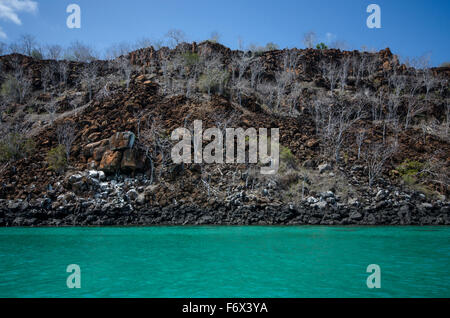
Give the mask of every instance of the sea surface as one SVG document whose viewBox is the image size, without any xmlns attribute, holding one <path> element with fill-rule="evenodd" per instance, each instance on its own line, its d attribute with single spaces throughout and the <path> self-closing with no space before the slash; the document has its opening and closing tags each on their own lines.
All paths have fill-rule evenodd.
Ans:
<svg viewBox="0 0 450 318">
<path fill-rule="evenodd" d="M 450 297 L 450 227 L 216 227 L 205 227 L 49 228 L 0 228 L 0 297 L 227 297 Z M 369 289 L 367 285 L 367 266 L 374 263 L 379 266 L 381 288 Z M 79 266 L 81 288 L 67 288 L 67 279 L 73 272 L 65 272 L 71 263 Z M 68 282 L 75 282 L 72 275 Z"/>
</svg>

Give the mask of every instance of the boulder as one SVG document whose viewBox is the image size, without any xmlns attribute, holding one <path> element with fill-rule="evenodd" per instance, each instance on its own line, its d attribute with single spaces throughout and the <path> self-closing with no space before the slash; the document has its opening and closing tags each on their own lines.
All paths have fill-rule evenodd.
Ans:
<svg viewBox="0 0 450 318">
<path fill-rule="evenodd" d="M 94 170 L 90 170 L 88 173 L 89 177 L 92 178 L 98 178 L 98 171 Z"/>
<path fill-rule="evenodd" d="M 314 197 L 308 197 L 306 201 L 310 204 L 313 204 L 319 202 L 317 201 L 319 200 Z"/>
<path fill-rule="evenodd" d="M 83 151 L 84 156 L 90 158 L 88 157 L 92 157 L 94 150 L 95 149 L 101 145 L 101 141 L 96 142 L 92 143 L 91 143 L 84 146 Z"/>
<path fill-rule="evenodd" d="M 119 151 L 113 151 L 109 150 L 104 153 L 99 168 L 102 171 L 107 174 L 111 174 L 117 172 L 120 168 L 122 157 L 122 153 Z"/>
<path fill-rule="evenodd" d="M 126 195 L 127 195 L 127 196 L 130 201 L 134 201 L 138 198 L 139 194 L 138 193 L 135 189 L 132 189 L 128 191 Z"/>
<path fill-rule="evenodd" d="M 128 131 L 126 132 L 119 132 L 110 137 L 109 141 L 110 145 L 110 149 L 113 151 L 121 150 L 130 149 L 134 146 L 135 137 L 134 133 Z"/>
<path fill-rule="evenodd" d="M 101 181 L 105 180 L 106 177 L 104 172 L 102 171 L 98 171 L 98 179 Z"/>
<path fill-rule="evenodd" d="M 71 185 L 72 185 L 81 181 L 83 177 L 81 174 L 75 174 L 71 176 L 70 176 L 68 180 Z"/>
<path fill-rule="evenodd" d="M 123 152 L 123 155 L 121 163 L 121 170 L 126 173 L 133 172 L 144 169 L 145 159 L 143 156 L 139 156 L 133 149 L 128 149 Z"/>
<path fill-rule="evenodd" d="M 102 160 L 104 154 L 108 149 L 109 148 L 108 145 L 99 145 L 98 147 L 93 150 L 92 156 L 95 161 L 99 161 Z"/>
</svg>

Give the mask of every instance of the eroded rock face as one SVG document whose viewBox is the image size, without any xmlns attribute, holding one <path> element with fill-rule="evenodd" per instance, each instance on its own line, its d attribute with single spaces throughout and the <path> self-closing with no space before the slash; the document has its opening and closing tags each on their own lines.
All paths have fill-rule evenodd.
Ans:
<svg viewBox="0 0 450 318">
<path fill-rule="evenodd" d="M 117 172 L 120 168 L 121 163 L 122 159 L 122 152 L 118 151 L 107 150 L 104 154 L 100 163 L 99 169 L 104 172 L 108 174 L 111 174 Z"/>
<path fill-rule="evenodd" d="M 135 137 L 134 133 L 128 131 L 126 132 L 119 132 L 115 134 L 109 139 L 110 145 L 110 149 L 114 151 L 121 150 L 130 149 L 134 146 Z"/>
<path fill-rule="evenodd" d="M 109 151 L 109 140 L 103 140 L 93 151 L 93 152 L 92 156 L 95 161 L 99 161 L 102 160 L 103 156 L 108 149 Z"/>
<path fill-rule="evenodd" d="M 112 174 L 121 171 L 125 173 L 132 173 L 143 170 L 145 165 L 145 157 L 133 149 L 136 137 L 133 132 L 128 131 L 116 133 L 109 138 L 88 144 L 83 148 L 83 153 L 89 163 L 89 167 L 98 169 L 107 174 Z"/>
</svg>

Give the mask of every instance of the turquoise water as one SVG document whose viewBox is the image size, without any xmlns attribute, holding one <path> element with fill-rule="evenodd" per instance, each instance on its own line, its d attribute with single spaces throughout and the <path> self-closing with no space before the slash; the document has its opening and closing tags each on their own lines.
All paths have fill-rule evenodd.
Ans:
<svg viewBox="0 0 450 318">
<path fill-rule="evenodd" d="M 141 228 L 0 228 L 0 297 L 450 297 L 450 227 L 192 227 L 153 227 Z M 66 267 L 70 264 L 78 264 L 81 269 L 81 289 L 69 289 L 66 285 Z M 378 264 L 381 269 L 381 289 L 368 289 L 366 283 L 367 276 L 366 269 L 369 264 Z"/>
</svg>

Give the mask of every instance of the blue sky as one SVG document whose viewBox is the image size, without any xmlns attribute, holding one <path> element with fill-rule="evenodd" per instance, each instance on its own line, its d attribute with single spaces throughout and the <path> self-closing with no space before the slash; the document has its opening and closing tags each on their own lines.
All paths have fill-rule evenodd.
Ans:
<svg viewBox="0 0 450 318">
<path fill-rule="evenodd" d="M 67 45 L 76 40 L 80 40 L 101 50 L 115 43 L 127 41 L 133 43 L 143 37 L 157 39 L 162 38 L 168 30 L 174 28 L 183 30 L 189 40 L 201 41 L 208 38 L 212 31 L 221 33 L 221 43 L 237 49 L 239 36 L 243 40 L 245 45 L 254 44 L 263 45 L 269 42 L 275 42 L 281 47 L 303 47 L 302 40 L 303 33 L 314 30 L 321 41 L 327 41 L 327 34 L 336 40 L 346 41 L 351 49 L 359 49 L 363 46 L 379 49 L 390 47 L 394 53 L 404 57 L 416 57 L 430 53 L 432 64 L 437 65 L 449 60 L 450 42 L 449 38 L 450 24 L 450 1 L 446 0 L 338 0 L 219 0 L 125 0 L 0 0 L 0 37 L 0 41 L 7 42 L 13 41 L 23 34 L 32 34 L 42 43 Z M 82 11 L 82 29 L 67 29 L 66 22 L 67 16 L 66 7 L 72 3 L 78 4 Z M 369 29 L 366 25 L 367 16 L 366 9 L 370 3 L 378 4 L 381 8 L 382 29 Z M 5 5 L 19 8 L 14 12 L 20 21 L 13 21 L 5 10 Z M 37 2 L 37 9 L 22 7 L 17 7 L 17 2 Z"/>
</svg>

